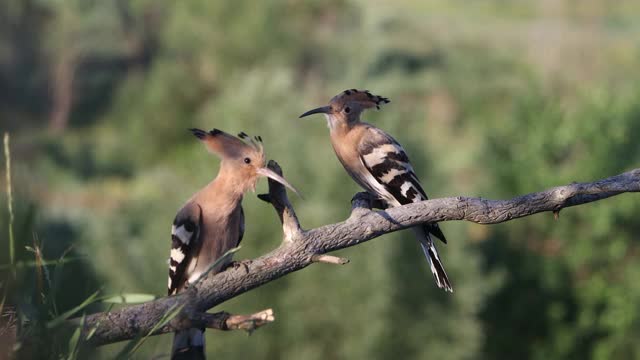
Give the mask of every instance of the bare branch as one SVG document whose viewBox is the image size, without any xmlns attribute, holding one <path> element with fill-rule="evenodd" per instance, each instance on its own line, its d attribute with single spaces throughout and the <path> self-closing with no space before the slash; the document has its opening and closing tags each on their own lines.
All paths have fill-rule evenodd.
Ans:
<svg viewBox="0 0 640 360">
<path fill-rule="evenodd" d="M 184 328 L 195 327 L 202 327 L 226 331 L 231 330 L 243 330 L 251 332 L 262 326 L 274 321 L 276 320 L 272 309 L 267 309 L 256 313 L 248 315 L 233 315 L 226 312 L 208 313 L 202 313 L 192 316 L 188 322 L 174 324 L 174 327 Z"/>
<path fill-rule="evenodd" d="M 233 315 L 228 318 L 226 322 L 226 326 L 228 330 L 244 330 L 249 332 L 253 331 L 259 327 L 267 324 L 271 322 L 275 321 L 275 317 L 271 308 L 263 311 L 250 315 Z"/>
<path fill-rule="evenodd" d="M 88 316 L 85 321 L 88 329 L 96 329 L 93 336 L 95 344 L 105 344 L 132 338 L 137 334 L 149 332 L 161 317 L 175 304 L 184 304 L 183 310 L 178 320 L 159 330 L 158 334 L 173 331 L 187 325 L 193 325 L 199 314 L 234 297 L 295 271 L 305 268 L 314 262 L 341 262 L 323 254 L 362 243 L 385 234 L 420 224 L 454 220 L 465 220 L 482 224 L 494 224 L 542 212 L 558 212 L 562 209 L 603 199 L 623 193 L 640 191 L 640 168 L 619 175 L 589 183 L 575 183 L 517 197 L 510 200 L 491 200 L 467 197 L 453 197 L 429 200 L 381 211 L 370 210 L 377 205 L 376 200 L 365 194 L 358 194 L 352 199 L 352 215 L 345 221 L 309 230 L 302 230 L 283 186 L 276 182 L 269 181 L 269 194 L 259 196 L 273 205 L 283 224 L 284 240 L 280 247 L 265 255 L 252 260 L 245 260 L 242 267 L 231 267 L 220 273 L 209 276 L 179 295 L 162 298 L 148 303 L 128 307 L 107 313 L 99 313 Z M 268 167 L 281 174 L 279 166 L 274 162 L 270 162 Z"/>
<path fill-rule="evenodd" d="M 158 330 L 155 334 L 160 334 L 194 327 L 199 328 L 207 328 L 225 331 L 234 330 L 243 330 L 251 333 L 255 330 L 271 322 L 275 321 L 275 316 L 272 309 L 267 309 L 248 315 L 234 315 L 223 311 L 214 313 L 199 312 L 187 314 L 176 318 L 166 326 Z M 89 342 L 94 345 L 101 345 L 129 339 L 140 333 L 147 333 L 133 328 L 130 329 L 122 328 L 115 330 L 105 328 L 111 325 L 119 324 L 122 317 L 112 317 L 110 312 L 101 315 L 102 322 L 92 327 L 86 326 L 84 330 L 88 333 L 95 328 L 96 332 L 90 337 Z M 80 324 L 79 319 L 74 319 L 69 322 L 76 326 Z"/>
<path fill-rule="evenodd" d="M 269 195 L 259 195 L 259 198 L 272 204 L 279 216 L 283 227 L 284 239 L 285 242 L 289 242 L 294 240 L 294 238 L 300 235 L 302 231 L 298 219 L 292 206 L 287 197 L 285 187 L 276 181 L 268 178 L 270 192 Z M 279 175 L 282 175 L 282 170 L 278 164 L 274 161 L 270 160 L 267 166 Z"/>
</svg>

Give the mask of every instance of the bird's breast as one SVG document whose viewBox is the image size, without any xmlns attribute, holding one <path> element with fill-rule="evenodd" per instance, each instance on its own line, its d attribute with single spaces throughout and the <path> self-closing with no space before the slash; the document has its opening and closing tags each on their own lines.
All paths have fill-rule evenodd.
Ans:
<svg viewBox="0 0 640 360">
<path fill-rule="evenodd" d="M 211 204 L 203 210 L 203 220 L 201 237 L 202 245 L 198 261 L 198 270 L 201 271 L 205 269 L 223 255 L 227 251 L 237 246 L 242 218 L 240 211 L 240 205 L 238 202 L 237 206 L 231 207 Z M 221 266 L 213 272 L 217 272 Z"/>
</svg>

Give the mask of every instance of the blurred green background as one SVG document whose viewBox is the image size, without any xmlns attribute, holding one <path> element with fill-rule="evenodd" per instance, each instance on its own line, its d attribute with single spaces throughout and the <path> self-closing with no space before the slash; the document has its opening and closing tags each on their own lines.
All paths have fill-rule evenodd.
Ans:
<svg viewBox="0 0 640 360">
<path fill-rule="evenodd" d="M 405 146 L 430 197 L 462 195 L 505 198 L 575 181 L 590 181 L 639 167 L 640 149 L 640 3 L 633 0 L 566 0 L 520 1 L 491 0 L 308 1 L 2 0 L 0 4 L 0 130 L 11 134 L 17 260 L 31 261 L 35 254 L 24 246 L 39 247 L 45 259 L 76 258 L 55 274 L 57 290 L 48 289 L 33 267 L 0 270 L 3 291 L 22 324 L 74 307 L 100 288 L 103 293 L 136 292 L 165 295 L 170 224 L 181 204 L 216 174 L 218 163 L 186 129 L 196 127 L 262 135 L 269 158 L 276 159 L 306 199 L 291 197 L 305 229 L 340 221 L 348 216 L 351 196 L 358 190 L 333 155 L 323 117 L 296 118 L 346 88 L 368 89 L 393 101 L 380 112 L 367 112 L 364 119 L 390 132 Z M 550 212 L 490 227 L 456 221 L 442 225 L 450 244 L 439 248 L 455 290 L 451 296 L 437 289 L 411 232 L 394 233 L 337 254 L 352 259 L 346 267 L 316 265 L 245 294 L 214 309 L 246 314 L 272 306 L 277 321 L 248 337 L 242 333 L 207 331 L 210 358 L 307 359 L 640 359 L 640 283 L 638 202 L 633 194 L 563 211 L 556 222 Z M 275 211 L 250 193 L 244 201 L 248 229 L 238 259 L 257 257 L 278 246 L 282 236 Z M 150 338 L 134 356 L 143 359 L 169 354 L 172 334 Z M 4 191 L 0 201 L 0 264 L 8 264 L 8 216 Z M 65 346 L 52 345 L 20 352 L 22 357 L 61 357 Z M 115 344 L 85 353 L 108 360 L 125 344 Z M 41 305 L 55 298 L 57 310 Z M 4 165 L 0 184 L 5 188 Z M 257 192 L 267 190 L 263 180 Z"/>
</svg>

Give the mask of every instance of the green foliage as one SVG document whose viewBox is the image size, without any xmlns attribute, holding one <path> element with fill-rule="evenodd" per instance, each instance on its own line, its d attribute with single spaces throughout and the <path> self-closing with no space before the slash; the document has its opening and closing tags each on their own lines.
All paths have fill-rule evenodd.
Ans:
<svg viewBox="0 0 640 360">
<path fill-rule="evenodd" d="M 15 266 L 5 251 L 0 252 L 0 271 L 5 305 L 20 311 L 19 331 L 28 319 L 33 330 L 78 306 L 99 288 L 105 293 L 165 295 L 170 222 L 183 202 L 216 174 L 218 163 L 185 129 L 193 127 L 259 134 L 264 138 L 267 155 L 280 163 L 289 179 L 306 197 L 292 199 L 305 229 L 342 220 L 348 215 L 350 198 L 357 189 L 334 158 L 321 117 L 299 120 L 297 115 L 349 87 L 365 88 L 393 99 L 381 112 L 368 112 L 365 119 L 389 131 L 404 144 L 430 196 L 466 195 L 504 198 L 574 181 L 590 181 L 637 167 L 639 161 L 640 111 L 640 49 L 636 42 L 638 3 L 628 0 L 611 3 L 601 0 L 537 2 L 400 1 L 389 3 L 354 0 L 303 1 L 23 1 L 0 1 L 0 93 L 0 131 L 12 130 Z M 421 358 L 456 359 L 479 358 L 638 358 L 640 286 L 634 281 L 640 274 L 634 235 L 640 230 L 633 216 L 639 211 L 633 196 L 624 196 L 563 211 L 557 222 L 548 213 L 492 227 L 455 222 L 441 225 L 451 242 L 439 248 L 456 292 L 448 296 L 434 287 L 426 264 L 410 233 L 401 232 L 339 253 L 352 261 L 345 267 L 314 265 L 221 305 L 225 311 L 246 313 L 273 306 L 278 321 L 248 337 L 236 333 L 208 332 L 208 353 L 217 357 L 282 359 Z M 237 258 L 252 258 L 277 247 L 282 236 L 277 217 L 271 208 L 248 193 L 244 202 L 248 229 Z M 138 340 L 99 348 L 94 355 L 104 358 L 132 355 L 147 358 L 169 353 L 169 335 L 146 338 L 143 333 Z M 51 121 L 55 100 L 47 89 L 62 89 L 64 64 L 73 66 L 72 104 L 66 126 L 56 132 Z M 72 330 L 56 343 L 43 335 L 40 356 L 80 358 L 88 351 Z M 5 205 L 0 208 L 0 230 L 5 234 L 10 220 Z"/>
<path fill-rule="evenodd" d="M 632 276 L 636 270 L 632 260 L 636 247 L 632 235 L 638 228 L 633 214 L 639 209 L 632 198 L 622 198 L 612 202 L 605 202 L 582 208 L 563 212 L 557 223 L 532 218 L 510 226 L 508 231 L 500 231 L 497 237 L 503 240 L 486 246 L 485 250 L 494 260 L 490 266 L 500 268 L 509 274 L 500 292 L 488 301 L 484 313 L 487 319 L 499 318 L 492 331 L 510 333 L 514 327 L 526 327 L 531 334 L 507 341 L 505 336 L 492 344 L 490 350 L 493 355 L 527 356 L 533 358 L 561 357 L 566 358 L 619 358 L 622 352 L 634 359 L 639 349 L 629 346 L 630 337 L 637 336 L 633 325 L 640 320 L 628 304 L 636 304 L 638 289 Z M 498 128 L 492 133 L 487 145 L 488 153 L 499 164 L 507 163 L 511 166 L 496 166 L 495 170 L 504 185 L 500 195 L 531 191 L 549 184 L 549 179 L 555 178 L 557 183 L 588 180 L 622 172 L 637 164 L 640 157 L 637 143 L 631 139 L 640 131 L 637 122 L 640 98 L 634 95 L 612 96 L 601 90 L 580 96 L 582 107 L 574 111 L 564 111 L 537 92 L 514 104 L 515 123 Z M 523 133 L 528 134 L 517 143 L 505 143 Z M 540 315 L 532 322 L 529 312 L 536 308 Z M 530 165 L 535 171 L 516 171 Z M 511 303 L 519 304 L 511 311 L 506 311 Z M 540 347 L 540 342 L 547 342 L 548 346 Z M 502 263 L 497 259 L 512 259 Z"/>
</svg>

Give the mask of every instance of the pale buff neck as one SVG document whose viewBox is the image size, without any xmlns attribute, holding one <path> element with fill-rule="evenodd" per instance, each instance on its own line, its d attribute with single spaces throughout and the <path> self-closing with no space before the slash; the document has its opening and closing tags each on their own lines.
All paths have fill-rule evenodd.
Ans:
<svg viewBox="0 0 640 360">
<path fill-rule="evenodd" d="M 328 116 L 327 118 L 328 126 L 330 130 L 330 135 L 333 137 L 342 137 L 347 135 L 351 130 L 355 126 L 360 122 L 357 118 L 354 120 L 348 121 L 344 118 L 339 116 Z"/>
<path fill-rule="evenodd" d="M 231 204 L 236 204 L 242 201 L 244 193 L 250 188 L 250 184 L 242 181 L 240 177 L 234 170 L 232 166 L 228 165 L 223 161 L 221 164 L 217 177 L 207 185 L 203 190 L 204 196 L 217 198 L 216 200 Z"/>
</svg>

